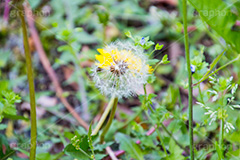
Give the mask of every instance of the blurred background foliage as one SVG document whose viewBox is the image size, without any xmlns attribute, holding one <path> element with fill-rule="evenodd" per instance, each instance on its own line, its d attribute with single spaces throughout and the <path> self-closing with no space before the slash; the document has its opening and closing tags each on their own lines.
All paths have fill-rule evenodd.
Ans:
<svg viewBox="0 0 240 160">
<path fill-rule="evenodd" d="M 151 119 L 156 125 L 161 120 L 182 146 L 188 147 L 187 92 L 187 76 L 186 63 L 184 58 L 183 27 L 181 13 L 181 0 L 76 0 L 72 1 L 64 0 L 28 0 L 34 14 L 35 23 L 41 42 L 49 60 L 56 73 L 64 91 L 64 95 L 80 116 L 89 123 L 92 121 L 96 122 L 103 111 L 108 99 L 99 93 L 91 79 L 91 67 L 94 63 L 96 50 L 117 39 L 127 39 L 125 32 L 129 31 L 134 35 L 143 37 L 149 36 L 152 41 L 164 45 L 163 50 L 153 52 L 152 58 L 161 59 L 166 53 L 172 63 L 165 65 L 160 65 L 155 72 L 156 79 L 152 84 L 147 86 L 147 93 L 155 93 L 156 97 L 152 99 L 152 105 L 155 111 Z M 17 11 L 13 4 L 10 9 L 8 22 L 0 16 L 0 111 L 1 115 L 0 134 L 0 159 L 10 157 L 16 160 L 27 159 L 27 153 L 30 134 L 30 111 L 28 87 L 20 22 Z M 227 50 L 218 62 L 216 68 L 220 67 L 239 55 L 240 33 L 240 17 L 240 3 L 233 0 L 217 1 L 207 1 L 189 0 L 188 17 L 190 43 L 191 63 L 196 67 L 193 82 L 198 82 L 205 73 L 214 59 L 227 47 Z M 74 135 L 82 135 L 87 133 L 68 112 L 56 96 L 52 83 L 42 65 L 40 61 L 33 41 L 33 37 L 29 36 L 29 40 L 33 63 L 35 82 L 37 106 L 38 132 L 37 159 L 67 159 L 80 158 L 76 155 L 78 151 L 73 147 L 65 148 L 70 142 Z M 124 150 L 128 153 L 121 155 L 121 159 L 144 159 L 161 159 L 163 152 L 155 131 L 151 136 L 146 136 L 146 132 L 153 126 L 148 118 L 141 111 L 141 101 L 136 97 L 128 99 L 123 99 L 119 101 L 116 117 L 106 137 L 106 145 L 95 144 L 96 157 L 100 158 L 106 156 L 104 148 L 109 145 L 114 150 Z M 210 125 L 204 108 L 195 103 L 200 102 L 218 108 L 221 104 L 217 100 L 212 102 L 213 95 L 208 91 L 219 82 L 212 84 L 206 81 L 194 89 L 194 137 L 197 154 L 197 159 L 217 159 L 217 152 L 214 146 L 218 138 L 219 126 L 218 120 Z M 236 128 L 225 134 L 226 154 L 226 159 L 239 159 L 240 155 L 239 145 L 240 141 L 239 135 L 240 123 L 239 108 L 227 108 L 229 122 Z M 240 62 L 237 61 L 213 76 L 217 79 L 227 79 L 232 76 L 232 84 L 240 84 Z M 186 154 L 165 132 L 161 130 L 169 155 L 168 159 L 186 159 Z M 217 9 L 224 7 L 228 6 L 225 17 L 217 15 Z M 238 89 L 235 94 L 235 105 L 239 104 L 240 93 Z M 0 15 L 4 14 L 4 1 L 0 1 Z M 224 86 L 228 82 L 220 81 L 220 86 Z M 220 93 L 218 99 L 227 98 Z M 142 144 L 135 144 L 136 140 L 141 140 Z M 210 12 L 215 10 L 213 19 Z M 213 88 L 218 94 L 220 89 Z M 132 121 L 127 121 L 133 117 Z M 143 94 L 142 90 L 138 91 Z"/>
</svg>

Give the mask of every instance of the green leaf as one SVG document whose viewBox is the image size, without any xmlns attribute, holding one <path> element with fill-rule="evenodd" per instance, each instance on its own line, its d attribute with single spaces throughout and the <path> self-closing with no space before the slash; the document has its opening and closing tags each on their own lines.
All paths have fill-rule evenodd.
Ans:
<svg viewBox="0 0 240 160">
<path fill-rule="evenodd" d="M 155 44 L 154 42 L 150 41 L 149 40 L 149 36 L 145 37 L 136 36 L 135 38 L 134 36 L 134 39 L 135 45 L 139 45 L 140 46 L 144 49 L 146 50 L 150 48 L 151 46 Z M 144 44 L 141 43 L 142 38 L 144 38 Z"/>
<path fill-rule="evenodd" d="M 150 59 L 146 62 L 150 65 L 154 65 L 160 61 L 159 59 Z"/>
<path fill-rule="evenodd" d="M 38 153 L 36 156 L 36 160 L 49 160 L 47 159 L 51 160 L 49 159 L 54 160 L 56 160 L 57 157 L 60 157 L 58 156 L 64 154 L 61 152 L 58 153 L 53 155 L 54 154 L 50 154 L 49 152 L 46 153 Z"/>
<path fill-rule="evenodd" d="M 217 141 L 216 140 L 215 145 L 217 151 L 218 157 L 219 159 L 223 159 L 222 155 L 222 151 Z"/>
<path fill-rule="evenodd" d="M 35 9 L 41 2 L 41 0 L 30 0 L 28 1 L 32 9 Z"/>
<path fill-rule="evenodd" d="M 146 42 L 143 47 L 145 48 L 143 49 L 148 49 L 155 44 L 154 42 L 150 41 L 148 42 Z"/>
<path fill-rule="evenodd" d="M 0 49 L 0 68 L 4 67 L 7 63 L 10 57 L 11 53 L 11 52 L 7 50 L 8 51 L 6 51 L 2 49 Z M 1 86 L 0 88 L 2 89 Z"/>
<path fill-rule="evenodd" d="M 238 149 L 234 151 L 230 151 L 225 154 L 229 157 L 229 159 L 234 160 L 238 160 L 240 156 L 240 149 Z"/>
<path fill-rule="evenodd" d="M 129 154 L 130 154 L 131 157 L 138 160 L 144 160 L 144 156 L 143 152 L 137 144 L 131 139 L 127 136 L 121 133 L 117 133 L 115 137 L 116 139 L 120 144 L 120 149 L 125 151 Z"/>
<path fill-rule="evenodd" d="M 17 147 L 13 149 L 17 151 L 18 151 L 28 156 L 30 156 L 30 153 L 27 151 L 21 148 Z"/>
<path fill-rule="evenodd" d="M 155 46 L 155 50 L 161 50 L 162 49 L 164 45 L 159 45 L 158 42 Z"/>
<path fill-rule="evenodd" d="M 0 124 L 0 130 L 3 130 L 7 128 L 7 125 L 5 124 Z"/>
<path fill-rule="evenodd" d="M 12 115 L 16 115 L 17 111 L 16 108 L 15 108 L 12 106 L 8 106 L 4 107 L 4 110 L 3 110 L 5 114 Z"/>
<path fill-rule="evenodd" d="M 220 54 L 218 55 L 210 65 L 210 69 L 209 67 L 208 71 L 203 77 L 207 76 L 212 70 L 214 67 L 218 62 L 225 52 L 225 50 Z"/>
<path fill-rule="evenodd" d="M 107 155 L 105 154 L 96 154 L 95 157 L 96 160 L 101 160 Z"/>
<path fill-rule="evenodd" d="M 4 107 L 4 106 L 0 101 L 0 114 L 2 114 Z"/>
<path fill-rule="evenodd" d="M 98 144 L 95 146 L 95 150 L 97 150 L 101 152 L 104 150 L 105 150 L 105 148 L 113 144 L 115 142 L 107 142 L 103 144 Z"/>
<path fill-rule="evenodd" d="M 71 145 L 73 144 L 68 144 L 70 145 L 67 145 L 64 149 L 65 154 L 69 155 L 75 158 L 78 158 L 82 160 L 89 160 L 90 158 L 89 154 L 88 156 L 86 152 L 82 152 L 81 150 L 76 150 L 74 146 Z"/>
<path fill-rule="evenodd" d="M 39 160 L 47 159 L 51 159 L 51 157 L 50 153 L 40 153 L 36 155 L 36 159 Z"/>
<path fill-rule="evenodd" d="M 130 31 L 126 31 L 125 34 L 127 37 L 132 38 L 132 36 Z"/>
<path fill-rule="evenodd" d="M 193 85 L 195 86 L 200 83 L 204 81 L 205 80 L 214 73 L 221 69 L 221 67 L 217 69 L 217 70 L 212 73 L 210 73 L 215 65 L 216 65 L 219 60 L 225 52 L 225 50 L 219 55 L 218 56 L 215 60 L 214 58 L 214 60 L 210 66 L 210 67 L 206 74 L 196 83 Z M 224 67 L 223 65 L 222 67 Z"/>
<path fill-rule="evenodd" d="M 139 95 L 138 97 L 141 103 L 144 103 L 145 97 L 145 95 Z"/>
<path fill-rule="evenodd" d="M 106 26 L 109 20 L 109 13 L 104 9 L 100 9 L 97 11 L 98 19 L 99 17 L 99 22 L 103 24 L 105 26 Z"/>
<path fill-rule="evenodd" d="M 171 139 L 169 145 L 170 156 L 166 159 L 169 160 L 177 160 L 175 159 L 179 160 L 183 160 L 185 159 L 183 155 L 182 157 L 183 150 Z"/>
<path fill-rule="evenodd" d="M 77 32 L 82 32 L 83 30 L 84 29 L 80 27 L 76 27 L 74 30 Z"/>
<path fill-rule="evenodd" d="M 169 61 L 168 60 L 168 55 L 166 55 L 168 54 L 164 55 L 161 61 L 162 64 L 167 64 L 171 62 Z"/>
<path fill-rule="evenodd" d="M 239 131 L 240 129 L 240 117 L 238 117 L 236 121 L 236 126 L 238 129 Z"/>
<path fill-rule="evenodd" d="M 15 115 L 11 114 L 7 114 L 5 113 L 3 114 L 4 118 L 15 120 L 22 120 L 29 121 L 29 119 L 23 116 Z"/>
<path fill-rule="evenodd" d="M 240 132 L 238 131 L 236 132 L 234 132 L 228 136 L 228 140 L 232 143 L 237 143 L 235 142 L 240 143 L 240 137 L 239 136 Z"/>
<path fill-rule="evenodd" d="M 147 99 L 150 100 L 153 98 L 157 97 L 157 95 L 152 93 L 149 94 Z"/>
<path fill-rule="evenodd" d="M 231 45 L 234 49 L 240 53 L 240 32 L 232 30 L 232 28 L 236 22 L 237 18 L 235 14 L 231 12 L 231 8 L 234 3 L 230 4 L 232 5 L 227 5 L 224 1 L 220 0 L 210 0 L 212 1 L 206 0 L 189 0 L 189 1 L 199 13 L 205 22 L 221 36 L 224 38 L 227 43 Z"/>
<path fill-rule="evenodd" d="M 150 85 L 152 83 L 156 80 L 156 76 L 153 74 L 152 74 L 148 77 L 147 81 Z"/>
</svg>

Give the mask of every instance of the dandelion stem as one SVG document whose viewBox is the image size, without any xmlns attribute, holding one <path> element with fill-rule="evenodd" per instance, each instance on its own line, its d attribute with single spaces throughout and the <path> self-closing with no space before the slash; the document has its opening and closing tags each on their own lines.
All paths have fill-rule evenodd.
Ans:
<svg viewBox="0 0 240 160">
<path fill-rule="evenodd" d="M 35 94 L 34 81 L 32 65 L 31 61 L 31 57 L 28 40 L 27 30 L 24 16 L 23 12 L 23 10 L 24 12 L 22 4 L 19 8 L 21 11 L 19 15 L 20 15 L 21 22 L 22 26 L 23 38 L 25 54 L 26 60 L 27 72 L 29 87 L 30 98 L 31 114 L 31 139 L 30 156 L 30 160 L 35 160 L 36 149 L 37 131 L 36 113 Z"/>
<path fill-rule="evenodd" d="M 189 94 L 188 92 L 189 108 L 188 106 L 189 112 L 189 123 L 190 145 L 190 156 L 191 160 L 194 160 L 194 150 L 193 133 L 193 113 L 192 96 L 192 75 L 190 65 L 190 61 L 189 44 L 188 39 L 187 22 L 187 0 L 184 0 L 182 1 L 183 5 L 183 15 L 184 31 L 184 35 L 185 51 L 185 55 L 187 63 L 188 77 L 188 88 Z"/>
<path fill-rule="evenodd" d="M 109 129 L 114 118 L 115 114 L 117 108 L 118 98 L 114 98 L 113 106 L 111 111 L 110 116 L 107 123 L 102 132 L 100 138 L 100 143 L 103 143 L 104 141 L 104 137 L 107 132 Z"/>
<path fill-rule="evenodd" d="M 112 108 L 115 100 L 115 95 L 113 96 L 112 97 L 110 101 L 103 114 L 95 129 L 93 130 L 92 135 L 92 136 L 97 135 L 104 122 L 107 117 L 108 114 Z"/>
</svg>

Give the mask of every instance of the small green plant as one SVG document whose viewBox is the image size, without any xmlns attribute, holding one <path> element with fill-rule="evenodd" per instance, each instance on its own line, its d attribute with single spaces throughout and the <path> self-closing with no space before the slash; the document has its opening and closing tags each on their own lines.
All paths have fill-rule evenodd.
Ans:
<svg viewBox="0 0 240 160">
<path fill-rule="evenodd" d="M 14 91 L 10 91 L 4 90 L 6 91 L 1 91 L 0 94 L 0 123 L 4 117 L 16 116 L 17 114 L 16 106 L 15 103 L 20 103 L 21 101 L 21 97 L 13 92 Z"/>
<path fill-rule="evenodd" d="M 220 124 L 219 140 L 220 141 L 216 142 L 216 147 L 218 155 L 222 160 L 224 156 L 224 133 L 229 133 L 230 131 L 235 129 L 235 128 L 229 120 L 228 111 L 229 109 L 234 110 L 234 108 L 239 108 L 239 105 L 234 101 L 235 97 L 235 94 L 238 87 L 238 84 L 232 83 L 233 77 L 231 77 L 227 79 L 223 77 L 209 77 L 210 81 L 210 84 L 212 84 L 212 88 L 207 90 L 205 94 L 203 95 L 208 95 L 208 99 L 204 98 L 201 102 L 197 102 L 198 105 L 205 109 L 205 115 L 209 117 L 204 121 L 205 125 L 212 125 L 213 122 L 219 122 Z"/>
</svg>

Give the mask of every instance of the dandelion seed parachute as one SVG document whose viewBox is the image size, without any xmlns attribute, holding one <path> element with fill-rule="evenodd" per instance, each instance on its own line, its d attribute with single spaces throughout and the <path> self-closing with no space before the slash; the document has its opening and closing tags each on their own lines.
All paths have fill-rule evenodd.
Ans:
<svg viewBox="0 0 240 160">
<path fill-rule="evenodd" d="M 103 49 L 97 49 L 100 54 L 95 56 L 97 61 L 92 69 L 93 73 L 92 72 L 93 79 L 97 88 L 104 94 L 108 96 L 112 96 L 113 94 L 119 98 L 132 96 L 136 94 L 137 90 L 139 90 L 143 85 L 143 84 L 147 83 L 147 79 L 152 72 L 153 72 L 153 68 L 147 64 L 148 58 L 144 53 L 143 49 L 129 42 L 115 41 L 117 42 L 112 43 L 108 45 Z"/>
</svg>

